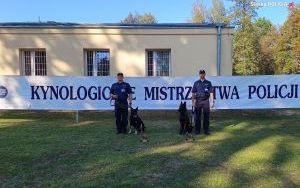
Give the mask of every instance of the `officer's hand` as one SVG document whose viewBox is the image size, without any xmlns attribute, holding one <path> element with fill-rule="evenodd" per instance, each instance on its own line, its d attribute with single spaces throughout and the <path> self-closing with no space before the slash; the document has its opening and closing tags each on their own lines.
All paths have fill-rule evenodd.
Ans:
<svg viewBox="0 0 300 188">
<path fill-rule="evenodd" d="M 117 99 L 118 97 L 118 95 L 112 95 L 113 100 L 114 99 Z"/>
</svg>

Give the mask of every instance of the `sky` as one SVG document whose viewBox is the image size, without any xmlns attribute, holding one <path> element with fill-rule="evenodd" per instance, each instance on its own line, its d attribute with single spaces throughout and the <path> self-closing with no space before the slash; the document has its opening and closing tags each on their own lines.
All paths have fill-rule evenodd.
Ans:
<svg viewBox="0 0 300 188">
<path fill-rule="evenodd" d="M 137 12 L 141 14 L 148 12 L 150 12 L 155 15 L 159 23 L 184 23 L 191 18 L 191 13 L 192 5 L 195 0 L 49 0 L 45 1 L 39 0 L 3 0 L 0 5 L 0 22 L 23 22 L 50 21 L 65 22 L 88 23 L 118 23 L 131 12 Z M 268 6 L 260 8 L 257 12 L 259 17 L 265 17 L 271 21 L 274 25 L 282 25 L 288 16 L 288 11 L 287 7 L 277 6 Z M 255 0 L 260 3 L 264 2 L 292 2 L 299 3 L 299 0 Z M 211 0 L 202 0 L 203 4 L 209 9 L 211 6 Z M 225 6 L 227 8 L 233 5 L 231 0 L 224 0 Z"/>
</svg>

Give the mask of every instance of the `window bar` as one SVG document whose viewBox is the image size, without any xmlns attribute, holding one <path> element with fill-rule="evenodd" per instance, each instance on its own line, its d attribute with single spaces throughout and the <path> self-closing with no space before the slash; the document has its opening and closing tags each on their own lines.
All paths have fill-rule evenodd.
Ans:
<svg viewBox="0 0 300 188">
<path fill-rule="evenodd" d="M 155 50 L 153 53 L 153 76 L 157 76 L 157 53 Z"/>
<path fill-rule="evenodd" d="M 96 60 L 97 62 L 96 56 L 96 52 L 94 51 L 92 52 L 93 58 L 93 75 L 91 76 L 96 76 L 97 74 L 97 64 Z"/>
<path fill-rule="evenodd" d="M 30 76 L 31 74 L 31 70 L 32 72 L 31 67 L 32 62 L 31 59 L 31 52 L 29 51 L 23 51 L 23 62 L 24 72 L 23 72 L 25 76 Z"/>
<path fill-rule="evenodd" d="M 33 51 L 31 51 L 31 63 L 32 61 L 31 66 L 32 66 L 31 69 L 31 75 L 34 76 L 35 76 L 35 62 L 34 58 L 35 56 L 35 52 Z"/>
</svg>

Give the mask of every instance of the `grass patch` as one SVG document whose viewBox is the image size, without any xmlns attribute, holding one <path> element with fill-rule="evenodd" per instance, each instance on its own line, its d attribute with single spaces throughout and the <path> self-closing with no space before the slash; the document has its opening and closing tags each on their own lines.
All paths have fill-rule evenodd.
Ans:
<svg viewBox="0 0 300 188">
<path fill-rule="evenodd" d="M 146 124 L 146 130 L 149 137 L 149 143 L 140 143 L 137 135 L 116 135 L 113 116 L 113 112 L 81 112 L 79 124 L 74 123 L 75 113 L 71 112 L 19 111 L 1 111 L 0 116 L 0 187 L 173 187 L 295 187 L 300 186 L 300 110 L 264 110 L 254 111 L 248 110 L 246 111 L 218 111 L 212 113 L 211 128 L 212 136 L 197 135 L 194 142 L 186 142 L 183 137 L 177 134 L 178 130 L 177 115 L 175 111 L 166 111 L 162 112 L 144 111 L 140 113 Z"/>
</svg>

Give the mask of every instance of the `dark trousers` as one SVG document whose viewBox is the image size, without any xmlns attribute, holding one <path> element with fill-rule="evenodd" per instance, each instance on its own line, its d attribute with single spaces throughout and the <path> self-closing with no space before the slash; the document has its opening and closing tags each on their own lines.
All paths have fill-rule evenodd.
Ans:
<svg viewBox="0 0 300 188">
<path fill-rule="evenodd" d="M 116 124 L 117 132 L 120 133 L 126 133 L 128 124 L 128 107 L 123 107 L 125 106 L 119 107 L 121 106 L 117 105 L 115 107 L 115 112 Z"/>
<path fill-rule="evenodd" d="M 201 132 L 201 117 L 203 113 L 203 124 L 202 122 L 203 128 L 205 133 L 209 132 L 209 125 L 210 109 L 209 100 L 205 100 L 203 101 L 197 101 L 195 111 L 195 133 L 197 134 Z"/>
</svg>

